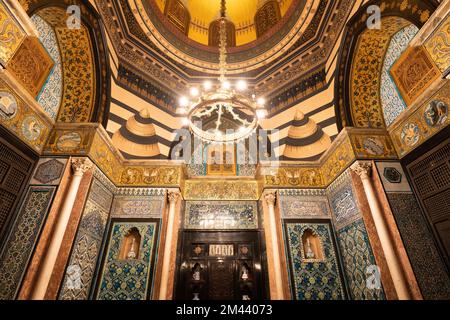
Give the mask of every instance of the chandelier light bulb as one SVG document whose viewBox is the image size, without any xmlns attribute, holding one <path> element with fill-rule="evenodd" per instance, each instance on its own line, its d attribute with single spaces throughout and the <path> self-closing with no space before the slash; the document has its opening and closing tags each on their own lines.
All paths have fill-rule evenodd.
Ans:
<svg viewBox="0 0 450 320">
<path fill-rule="evenodd" d="M 196 97 L 199 96 L 200 92 L 198 88 L 194 87 L 193 86 L 190 90 L 190 94 L 192 97 Z"/>
<path fill-rule="evenodd" d="M 248 86 L 246 81 L 243 80 L 239 80 L 237 83 L 237 88 L 239 91 L 243 91 L 247 90 Z"/>
<path fill-rule="evenodd" d="M 211 90 L 213 85 L 212 85 L 211 81 L 205 81 L 203 84 L 204 89 L 208 91 Z"/>
<path fill-rule="evenodd" d="M 226 81 L 227 82 L 223 82 L 222 85 L 222 89 L 226 90 L 230 90 L 231 89 L 231 85 L 230 82 Z"/>
<path fill-rule="evenodd" d="M 186 126 L 190 124 L 190 122 L 188 118 L 182 118 L 182 120 L 181 121 L 183 126 Z"/>
<path fill-rule="evenodd" d="M 189 100 L 188 98 L 183 96 L 183 98 L 182 96 L 179 100 L 179 105 L 182 107 L 187 107 L 189 104 Z"/>
<path fill-rule="evenodd" d="M 257 104 L 260 106 L 264 106 L 266 102 L 267 101 L 263 98 L 258 98 L 257 100 Z"/>
<path fill-rule="evenodd" d="M 257 114 L 258 119 L 265 119 L 267 115 L 267 111 L 263 109 L 260 109 L 256 111 L 256 116 Z"/>
</svg>

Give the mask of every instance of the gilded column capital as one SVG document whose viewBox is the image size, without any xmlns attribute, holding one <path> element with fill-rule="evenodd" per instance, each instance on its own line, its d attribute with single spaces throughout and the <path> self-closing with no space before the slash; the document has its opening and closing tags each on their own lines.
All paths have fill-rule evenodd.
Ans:
<svg viewBox="0 0 450 320">
<path fill-rule="evenodd" d="M 92 169 L 93 165 L 93 163 L 87 158 L 72 158 L 71 161 L 71 165 L 75 176 L 83 176 L 88 170 Z"/>
<path fill-rule="evenodd" d="M 372 169 L 372 162 L 364 161 L 357 161 L 350 167 L 352 171 L 356 173 L 362 179 L 369 179 L 370 175 L 371 177 Z"/>
<path fill-rule="evenodd" d="M 264 193 L 264 199 L 269 206 L 274 206 L 276 201 L 276 191 L 268 191 Z"/>
<path fill-rule="evenodd" d="M 181 195 L 179 191 L 175 191 L 171 190 L 172 191 L 168 191 L 168 200 L 170 204 L 176 204 Z"/>
</svg>

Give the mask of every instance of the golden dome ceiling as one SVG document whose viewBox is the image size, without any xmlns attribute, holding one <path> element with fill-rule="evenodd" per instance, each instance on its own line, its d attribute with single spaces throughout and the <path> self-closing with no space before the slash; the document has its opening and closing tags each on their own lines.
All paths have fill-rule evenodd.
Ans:
<svg viewBox="0 0 450 320">
<path fill-rule="evenodd" d="M 226 4 L 227 8 L 227 17 L 235 25 L 236 31 L 236 46 L 246 44 L 257 39 L 257 34 L 255 24 L 255 16 L 258 10 L 270 0 L 227 0 Z M 220 14 L 220 4 L 221 0 L 180 0 L 181 4 L 188 10 L 190 17 L 189 29 L 187 33 L 189 38 L 204 45 L 208 45 L 209 33 L 209 27 L 211 23 L 219 18 Z M 293 2 L 293 0 L 277 0 L 280 11 L 280 17 L 284 16 Z M 169 0 L 154 0 L 162 13 L 166 12 L 166 7 L 168 4 Z"/>
</svg>

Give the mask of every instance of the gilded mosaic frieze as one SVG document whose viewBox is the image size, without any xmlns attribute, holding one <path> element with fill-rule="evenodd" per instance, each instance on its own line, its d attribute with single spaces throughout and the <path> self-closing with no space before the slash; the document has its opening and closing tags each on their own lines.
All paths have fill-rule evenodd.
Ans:
<svg viewBox="0 0 450 320">
<path fill-rule="evenodd" d="M 278 168 L 269 168 L 262 171 L 263 175 L 264 183 L 265 187 L 321 187 L 324 185 L 324 180 L 321 173 L 320 168 L 289 167 L 282 167 Z"/>
<path fill-rule="evenodd" d="M 446 71 L 450 66 L 450 15 L 448 15 L 442 24 L 427 42 L 426 40 L 425 47 L 432 59 L 442 73 Z"/>
<path fill-rule="evenodd" d="M 340 143 L 335 151 L 333 151 L 331 155 L 324 163 L 321 168 L 322 176 L 327 186 L 330 183 L 342 172 L 355 160 L 355 156 L 352 148 L 352 144 L 347 136 L 345 140 Z"/>
<path fill-rule="evenodd" d="M 8 64 L 6 68 L 24 87 L 33 97 L 37 97 L 48 77 L 54 65 L 54 62 L 44 47 L 43 47 L 38 38 L 34 37 L 26 37 L 22 44 Z"/>
<path fill-rule="evenodd" d="M 25 33 L 21 29 L 15 22 L 10 15 L 3 3 L 0 3 L 0 44 L 1 42 L 0 51 L 0 64 L 6 65 L 13 56 L 17 50 L 20 46 L 22 42 L 25 37 Z"/>
<path fill-rule="evenodd" d="M 415 101 L 441 74 L 439 70 L 433 62 L 425 49 L 421 46 L 417 47 L 412 47 L 408 48 L 392 67 L 391 74 L 401 94 L 407 105 L 409 105 Z"/>
<path fill-rule="evenodd" d="M 205 180 L 186 180 L 184 186 L 183 191 L 185 200 L 258 200 L 260 193 L 259 187 L 257 181 L 245 181 L 239 180 L 235 181 L 225 180 Z"/>
<path fill-rule="evenodd" d="M 7 128 L 23 141 L 37 151 L 40 152 L 43 148 L 50 131 L 50 126 L 48 122 L 43 119 L 41 115 L 34 111 L 34 109 L 26 104 L 23 99 L 21 99 L 19 95 L 15 93 L 9 85 L 0 78 L 0 124 Z"/>
<path fill-rule="evenodd" d="M 403 119 L 405 120 L 398 123 L 390 131 L 393 142 L 400 157 L 404 156 L 423 143 L 445 127 L 450 123 L 449 115 L 450 95 L 450 83 L 447 81 L 442 88 L 438 90 L 436 94 L 429 99 L 421 106 L 415 110 L 407 111 L 411 113 Z"/>
<path fill-rule="evenodd" d="M 175 186 L 179 185 L 182 173 L 181 168 L 177 167 L 169 166 L 150 166 L 146 167 L 126 167 L 122 169 L 122 173 L 119 182 L 120 185 L 140 185 L 147 186 L 145 185 L 154 186 Z"/>
</svg>

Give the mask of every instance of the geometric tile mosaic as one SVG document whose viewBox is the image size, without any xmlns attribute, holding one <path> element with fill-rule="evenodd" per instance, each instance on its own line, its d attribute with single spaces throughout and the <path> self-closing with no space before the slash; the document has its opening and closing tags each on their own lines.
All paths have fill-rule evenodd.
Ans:
<svg viewBox="0 0 450 320">
<path fill-rule="evenodd" d="M 420 287 L 424 299 L 431 299 L 450 300 L 450 277 L 442 260 L 433 239 L 432 234 L 427 226 L 428 222 L 426 221 L 416 200 L 413 193 L 388 193 L 387 196 L 400 233 L 407 252 L 418 283 Z"/>
<path fill-rule="evenodd" d="M 88 198 L 82 215 L 71 255 L 60 291 L 59 296 L 59 300 L 87 300 L 89 296 L 94 279 L 94 275 L 108 219 L 113 197 L 113 193 L 98 180 L 94 177 Z"/>
<path fill-rule="evenodd" d="M 340 247 L 350 293 L 353 300 L 384 300 L 384 293 L 382 288 L 378 289 L 370 289 L 367 285 L 368 278 L 371 274 L 368 271 L 370 266 L 376 265 L 363 220 L 360 219 L 344 227 L 337 232 L 338 243 Z"/>
<path fill-rule="evenodd" d="M 111 234 L 104 264 L 102 271 L 100 284 L 97 295 L 97 300 L 146 300 L 149 294 L 150 288 L 152 282 L 153 274 L 150 274 L 151 269 L 151 261 L 155 245 L 157 241 L 156 236 L 157 226 L 157 222 L 119 222 L 115 221 L 112 225 Z M 122 241 L 131 229 L 137 229 L 142 238 L 139 256 L 135 259 L 125 259 L 121 260 L 119 254 L 121 249 Z"/>
<path fill-rule="evenodd" d="M 295 297 L 296 300 L 341 300 L 345 298 L 342 282 L 339 271 L 338 264 L 329 223 L 299 223 L 286 221 L 286 230 L 289 253 L 291 264 L 291 272 L 293 280 Z M 324 261 L 310 262 L 302 258 L 304 257 L 302 241 L 302 234 L 308 229 L 319 236 L 324 256 Z"/>
</svg>

